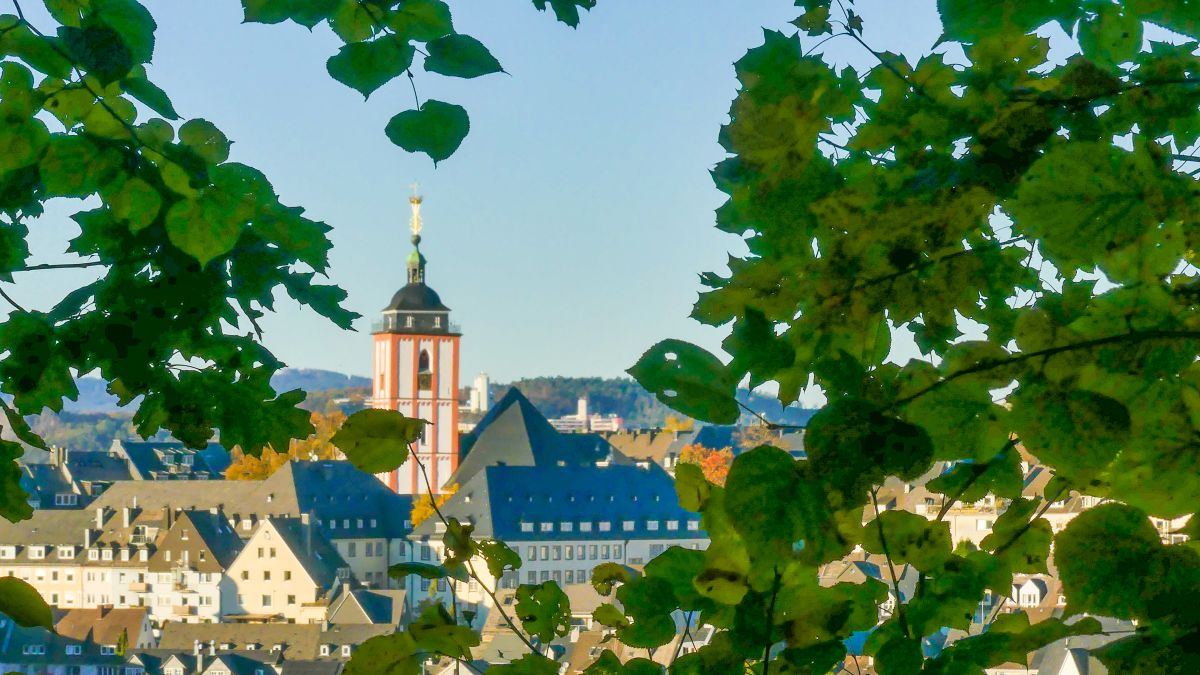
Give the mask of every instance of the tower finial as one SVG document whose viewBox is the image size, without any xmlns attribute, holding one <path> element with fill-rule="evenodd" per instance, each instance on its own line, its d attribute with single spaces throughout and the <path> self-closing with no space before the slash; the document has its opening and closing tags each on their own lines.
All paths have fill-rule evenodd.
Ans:
<svg viewBox="0 0 1200 675">
<path fill-rule="evenodd" d="M 415 182 L 410 185 L 413 193 L 409 200 L 411 205 L 412 213 L 410 221 L 410 228 L 414 238 L 419 237 L 422 227 L 422 222 L 420 212 L 420 207 L 422 203 L 422 198 L 419 192 L 419 185 Z"/>
</svg>

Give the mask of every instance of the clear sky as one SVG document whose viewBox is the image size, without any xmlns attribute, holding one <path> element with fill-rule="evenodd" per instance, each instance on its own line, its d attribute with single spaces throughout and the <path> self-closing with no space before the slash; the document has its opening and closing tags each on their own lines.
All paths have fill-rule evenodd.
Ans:
<svg viewBox="0 0 1200 675">
<path fill-rule="evenodd" d="M 168 92 L 182 116 L 209 118 L 233 139 L 232 159 L 263 169 L 286 204 L 305 206 L 310 216 L 333 225 L 332 281 L 349 291 L 349 307 L 365 316 L 347 333 L 285 299 L 264 323 L 267 345 L 289 365 L 368 374 L 370 351 L 369 325 L 405 278 L 409 183 L 420 182 L 425 197 L 423 250 L 429 261 L 427 277 L 463 328 L 463 381 L 486 369 L 498 381 L 538 375 L 618 375 L 655 341 L 669 336 L 689 339 L 715 350 L 723 334 L 687 319 L 702 270 L 723 271 L 727 253 L 745 251 L 738 238 L 715 231 L 713 211 L 722 201 L 707 172 L 724 154 L 715 141 L 737 87 L 731 63 L 762 40 L 762 27 L 794 31 L 787 23 L 799 13 L 791 0 L 602 0 L 574 31 L 535 10 L 529 0 L 456 0 L 455 27 L 484 41 L 509 73 L 460 82 L 416 70 L 419 95 L 463 104 L 471 114 L 472 131 L 457 154 L 435 169 L 427 157 L 409 155 L 388 142 L 382 130 L 390 116 L 412 106 L 412 93 L 403 79 L 392 82 L 364 103 L 360 94 L 328 78 L 324 62 L 340 45 L 327 27 L 310 32 L 293 24 L 242 24 L 237 0 L 142 0 L 159 21 L 158 43 L 150 76 Z M 871 46 L 914 55 L 927 51 L 941 32 L 933 0 L 859 0 Z M 37 261 L 60 261 L 63 241 L 75 232 L 66 218 L 79 204 L 59 203 L 34 228 Z M 13 294 L 31 306 L 46 307 L 87 274 L 21 275 Z M 847 38 L 826 45 L 837 61 L 868 68 L 874 59 Z"/>
</svg>

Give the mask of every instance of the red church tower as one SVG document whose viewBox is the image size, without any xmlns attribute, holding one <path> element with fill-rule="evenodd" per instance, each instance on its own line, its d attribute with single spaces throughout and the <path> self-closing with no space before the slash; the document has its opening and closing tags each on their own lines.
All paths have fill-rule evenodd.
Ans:
<svg viewBox="0 0 1200 675">
<path fill-rule="evenodd" d="M 450 309 L 443 304 L 438 294 L 425 283 L 426 260 L 419 250 L 421 226 L 421 196 L 410 198 L 412 210 L 411 222 L 413 250 L 407 261 L 407 284 L 397 292 L 383 312 L 383 320 L 373 329 L 374 355 L 372 405 L 376 408 L 397 410 L 407 416 L 421 418 L 431 423 L 416 448 L 434 491 L 440 493 L 446 481 L 458 467 L 459 455 L 458 419 L 459 346 L 461 334 L 449 322 Z M 392 490 L 402 494 L 422 494 L 427 490 L 418 466 L 410 459 L 397 469 L 379 476 Z"/>
</svg>

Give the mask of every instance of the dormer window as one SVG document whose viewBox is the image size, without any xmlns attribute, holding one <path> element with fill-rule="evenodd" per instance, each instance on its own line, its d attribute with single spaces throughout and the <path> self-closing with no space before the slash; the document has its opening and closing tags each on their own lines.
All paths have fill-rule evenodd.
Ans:
<svg viewBox="0 0 1200 675">
<path fill-rule="evenodd" d="M 436 328 L 440 328 L 441 326 L 441 317 L 439 316 L 435 316 L 434 319 L 434 327 Z"/>
<path fill-rule="evenodd" d="M 414 317 L 411 315 L 406 315 L 405 320 L 405 328 L 412 328 L 414 323 Z"/>
<path fill-rule="evenodd" d="M 326 644 L 322 644 L 320 647 L 320 656 L 326 657 L 330 655 L 330 645 Z"/>
</svg>

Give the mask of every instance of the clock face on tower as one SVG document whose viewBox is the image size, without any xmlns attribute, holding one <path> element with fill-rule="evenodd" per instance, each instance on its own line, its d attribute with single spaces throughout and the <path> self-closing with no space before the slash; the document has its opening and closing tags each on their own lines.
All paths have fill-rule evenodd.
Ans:
<svg viewBox="0 0 1200 675">
<path fill-rule="evenodd" d="M 424 419 L 430 423 L 413 449 L 424 469 L 411 459 L 394 471 L 378 476 L 393 490 L 402 494 L 421 494 L 430 490 L 439 493 L 458 466 L 459 454 L 458 423 L 459 416 L 458 397 L 460 334 L 449 318 L 450 310 L 435 291 L 426 284 L 426 258 L 420 253 L 421 198 L 415 195 L 410 201 L 412 208 L 411 224 L 413 249 L 407 260 L 407 283 L 395 293 L 372 332 L 374 345 L 372 407 L 396 410 L 409 417 Z"/>
</svg>

